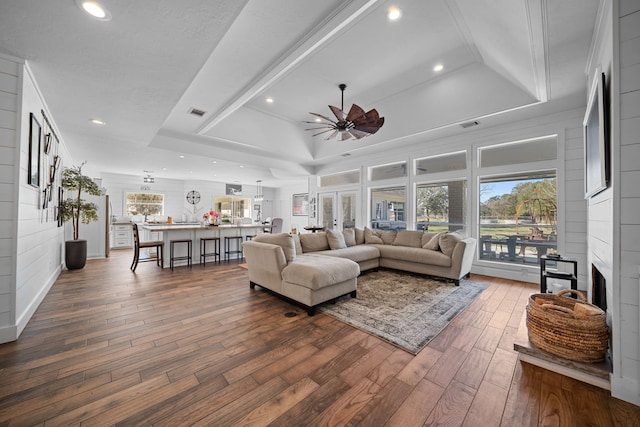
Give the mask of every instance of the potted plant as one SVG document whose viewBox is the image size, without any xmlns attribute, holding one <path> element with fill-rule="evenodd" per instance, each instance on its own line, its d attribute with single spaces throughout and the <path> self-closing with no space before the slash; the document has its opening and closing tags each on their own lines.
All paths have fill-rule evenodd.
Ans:
<svg viewBox="0 0 640 427">
<path fill-rule="evenodd" d="M 83 162 L 81 165 L 64 169 L 62 175 L 62 186 L 65 190 L 73 195 L 62 202 L 61 207 L 61 213 L 63 221 L 71 221 L 73 228 L 73 240 L 65 242 L 65 261 L 67 269 L 81 269 L 85 266 L 87 255 L 87 241 L 79 238 L 79 226 L 80 222 L 87 224 L 98 219 L 97 206 L 93 203 L 85 201 L 81 196 L 83 192 L 93 196 L 97 196 L 101 195 L 101 191 L 97 184 L 89 177 L 82 174 L 82 166 L 87 162 Z"/>
</svg>

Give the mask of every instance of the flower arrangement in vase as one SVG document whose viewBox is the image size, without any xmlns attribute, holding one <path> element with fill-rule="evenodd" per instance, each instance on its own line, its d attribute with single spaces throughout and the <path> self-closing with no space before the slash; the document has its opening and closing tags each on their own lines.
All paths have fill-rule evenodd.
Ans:
<svg viewBox="0 0 640 427">
<path fill-rule="evenodd" d="M 220 219 L 220 214 L 212 210 L 204 213 L 202 219 L 203 217 L 204 222 L 207 223 L 211 225 L 218 225 L 219 217 Z"/>
</svg>

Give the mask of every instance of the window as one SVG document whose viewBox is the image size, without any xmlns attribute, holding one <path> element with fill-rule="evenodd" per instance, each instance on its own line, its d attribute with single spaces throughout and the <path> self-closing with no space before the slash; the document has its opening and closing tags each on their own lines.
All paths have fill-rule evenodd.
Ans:
<svg viewBox="0 0 640 427">
<path fill-rule="evenodd" d="M 320 187 L 326 187 L 342 185 L 355 184 L 360 182 L 360 170 L 354 170 L 331 175 L 320 176 Z"/>
<path fill-rule="evenodd" d="M 479 234 L 479 251 L 481 260 L 538 265 L 540 256 L 549 253 L 555 253 L 557 248 L 557 186 L 555 170 L 480 179 Z"/>
<path fill-rule="evenodd" d="M 164 194 L 140 193 L 126 192 L 126 209 L 127 215 L 133 216 L 136 215 L 164 215 Z"/>
<path fill-rule="evenodd" d="M 498 166 L 504 166 L 541 161 L 555 160 L 557 157 L 557 136 L 553 135 L 544 137 L 495 145 L 479 149 L 480 167 L 484 168 Z"/>
<path fill-rule="evenodd" d="M 376 166 L 369 168 L 370 178 L 371 181 L 376 181 L 396 178 L 407 177 L 407 162 L 400 162 L 398 163 Z"/>
<path fill-rule="evenodd" d="M 371 189 L 371 224 L 372 228 L 390 229 L 400 230 L 398 229 L 406 229 L 406 214 L 405 210 L 406 200 L 406 187 L 388 187 L 390 188 Z"/>
<path fill-rule="evenodd" d="M 465 179 L 441 183 L 419 184 L 416 188 L 416 229 L 432 232 L 463 230 L 465 229 L 467 184 Z"/>
<path fill-rule="evenodd" d="M 214 210 L 219 213 L 223 224 L 234 224 L 246 218 L 251 218 L 251 198 L 246 198 L 231 196 L 219 196 L 214 198 Z"/>
<path fill-rule="evenodd" d="M 467 160 L 466 151 L 461 151 L 463 152 L 450 153 L 442 155 L 423 158 L 415 160 L 415 175 L 421 175 L 445 172 L 456 170 L 465 170 L 467 166 Z"/>
</svg>

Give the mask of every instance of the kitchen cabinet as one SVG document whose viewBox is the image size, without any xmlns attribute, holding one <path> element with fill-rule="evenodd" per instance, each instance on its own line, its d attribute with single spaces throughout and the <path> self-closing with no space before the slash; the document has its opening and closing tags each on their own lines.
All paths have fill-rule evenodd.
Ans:
<svg viewBox="0 0 640 427">
<path fill-rule="evenodd" d="M 111 227 L 110 238 L 110 247 L 114 249 L 127 248 L 133 248 L 133 242 L 132 227 L 131 223 L 113 223 Z"/>
</svg>

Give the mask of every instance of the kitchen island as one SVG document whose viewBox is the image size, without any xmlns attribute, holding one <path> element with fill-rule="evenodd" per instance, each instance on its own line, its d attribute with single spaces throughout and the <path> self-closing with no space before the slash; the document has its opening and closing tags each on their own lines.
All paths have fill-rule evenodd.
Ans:
<svg viewBox="0 0 640 427">
<path fill-rule="evenodd" d="M 170 247 L 170 240 L 183 239 L 188 239 L 192 240 L 192 263 L 199 263 L 200 257 L 200 239 L 207 238 L 218 237 L 222 240 L 220 244 L 221 258 L 224 259 L 224 237 L 242 237 L 243 241 L 248 236 L 254 236 L 260 232 L 265 226 L 261 224 L 221 225 L 217 226 L 213 226 L 178 224 L 148 224 L 140 227 L 150 234 L 150 240 L 162 240 L 164 244 L 165 269 L 169 267 Z M 185 245 L 177 245 L 174 249 L 174 257 L 182 257 L 187 255 L 187 250 Z M 185 259 L 174 263 L 174 266 L 185 265 L 188 263 Z"/>
</svg>

